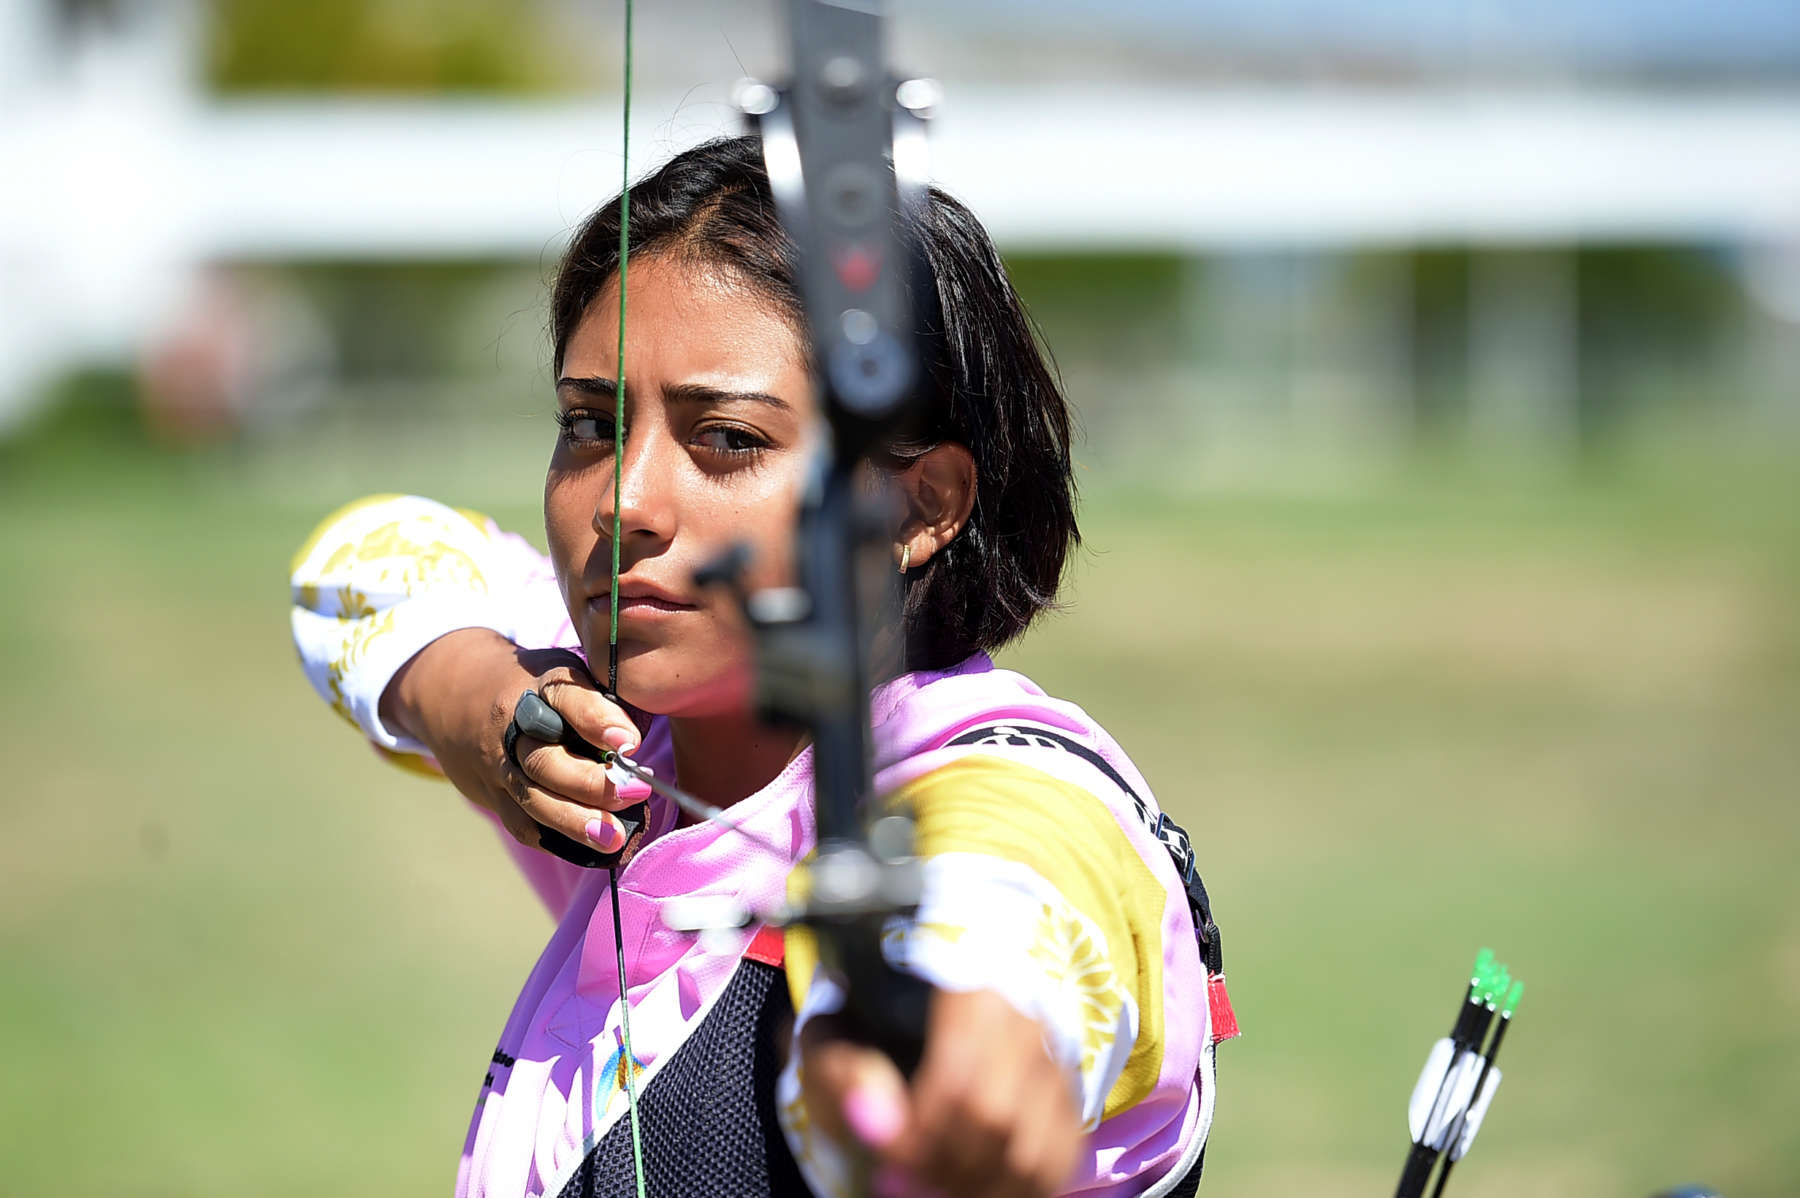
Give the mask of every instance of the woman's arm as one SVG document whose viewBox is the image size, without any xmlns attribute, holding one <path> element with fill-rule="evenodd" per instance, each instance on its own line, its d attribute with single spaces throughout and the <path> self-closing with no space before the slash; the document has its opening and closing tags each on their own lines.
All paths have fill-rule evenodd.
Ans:
<svg viewBox="0 0 1800 1198">
<path fill-rule="evenodd" d="M 606 810 L 616 798 L 600 767 L 555 747 L 520 738 L 516 766 L 506 758 L 500 739 L 518 697 L 526 688 L 540 691 L 594 743 L 634 746 L 639 736 L 626 713 L 600 696 L 582 661 L 549 562 L 522 538 L 502 531 L 487 517 L 415 496 L 382 495 L 355 502 L 326 518 L 294 558 L 291 575 L 293 633 L 303 670 L 319 695 L 396 764 L 444 776 L 523 844 L 536 848 L 542 826 L 610 852 L 622 831 Z"/>
<path fill-rule="evenodd" d="M 402 667 L 431 642 L 458 629 L 485 628 L 518 645 L 570 648 L 576 645 L 548 561 L 519 536 L 502 532 L 488 517 L 417 496 L 375 495 L 345 506 L 322 521 L 292 560 L 292 632 L 304 671 L 318 695 L 380 748 L 400 757 L 424 757 L 425 743 L 382 719 L 382 697 Z"/>
<path fill-rule="evenodd" d="M 810 1013 L 833 1007 L 829 982 L 807 993 L 802 1009 L 800 1068 L 784 1082 L 807 1095 L 806 1112 L 825 1130 L 853 1129 L 881 1160 L 947 1192 L 1057 1193 L 1069 1185 L 1090 1186 L 1154 1179 L 1170 1169 L 1195 1129 L 1181 1124 L 1201 1029 L 1188 1009 L 1165 1017 L 1166 992 L 1197 994 L 1204 1011 L 1203 968 L 1167 883 L 1112 812 L 1083 785 L 990 754 L 972 754 L 910 782 L 896 798 L 912 806 L 925 868 L 924 896 L 915 918 L 889 933 L 887 956 L 937 987 L 922 1062 L 909 1087 L 875 1054 L 838 1040 Z M 1137 1121 L 1162 1138 L 1113 1145 L 1119 1160 L 1104 1159 L 1083 1139 L 1104 1121 L 1137 1109 L 1148 1100 L 1161 1112 Z M 789 966 L 797 980 L 810 974 L 810 964 L 790 947 Z"/>
</svg>

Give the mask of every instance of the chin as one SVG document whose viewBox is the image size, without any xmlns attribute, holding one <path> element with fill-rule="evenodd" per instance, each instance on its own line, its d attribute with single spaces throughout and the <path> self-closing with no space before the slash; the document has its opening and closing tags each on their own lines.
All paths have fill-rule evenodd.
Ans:
<svg viewBox="0 0 1800 1198">
<path fill-rule="evenodd" d="M 716 658 L 708 661 L 690 652 L 677 653 L 661 648 L 634 650 L 621 643 L 618 693 L 627 703 L 649 714 L 680 718 L 718 717 L 746 713 L 752 705 L 752 675 L 746 665 L 719 669 Z M 607 647 L 602 643 L 599 655 L 589 658 L 604 667 Z"/>
</svg>

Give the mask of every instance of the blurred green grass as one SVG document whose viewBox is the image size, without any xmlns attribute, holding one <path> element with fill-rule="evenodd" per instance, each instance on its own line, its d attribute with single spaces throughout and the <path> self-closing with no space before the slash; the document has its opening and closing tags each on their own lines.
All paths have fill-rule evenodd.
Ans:
<svg viewBox="0 0 1800 1198">
<path fill-rule="evenodd" d="M 1447 1029 L 1459 976 L 1478 945 L 1492 944 L 1529 983 L 1500 1100 L 1456 1194 L 1635 1195 L 1698 1177 L 1736 1198 L 1790 1192 L 1800 1165 L 1800 928 L 1800 503 L 1788 461 L 1621 465 L 1587 481 L 1531 484 L 1441 471 L 1358 490 L 1212 495 L 1161 471 L 1090 480 L 1072 604 L 1008 657 L 1053 691 L 1082 702 L 1115 732 L 1196 839 L 1225 932 L 1234 997 L 1248 1034 L 1225 1048 L 1208 1193 L 1385 1194 L 1405 1148 L 1403 1103 L 1428 1044 Z M 0 1089 L 0 1151 L 8 1194 L 149 1194 L 445 1192 L 490 1046 L 549 924 L 452 793 L 385 768 L 309 695 L 286 640 L 286 559 L 319 514 L 355 492 L 418 487 L 535 530 L 529 454 L 470 437 L 449 449 L 424 429 L 405 446 L 350 459 L 308 446 L 170 455 L 116 437 L 16 451 L 0 461 L 0 631 L 8 785 L 0 802 L 0 1015 L 11 1059 Z"/>
</svg>

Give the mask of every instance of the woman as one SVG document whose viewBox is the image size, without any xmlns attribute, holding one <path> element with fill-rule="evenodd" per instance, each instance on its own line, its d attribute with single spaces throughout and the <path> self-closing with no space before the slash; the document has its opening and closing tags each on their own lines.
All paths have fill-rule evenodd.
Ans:
<svg viewBox="0 0 1800 1198">
<path fill-rule="evenodd" d="M 631 1193 L 630 1092 L 638 1095 L 651 1194 L 838 1193 L 847 1151 L 873 1156 L 880 1191 L 1028 1195 L 1190 1192 L 1211 1118 L 1213 1029 L 1194 920 L 1145 783 L 1113 741 L 1083 713 L 987 658 L 1053 602 L 1068 551 L 1076 543 L 1067 410 L 985 231 L 962 206 L 938 193 L 916 229 L 935 273 L 944 328 L 934 331 L 928 427 L 886 464 L 904 507 L 892 544 L 904 591 L 902 671 L 872 695 L 878 791 L 913 806 L 925 871 L 925 900 L 887 945 L 893 960 L 935 984 L 922 1063 L 906 1080 L 882 1057 L 830 1035 L 831 982 L 774 937 L 748 930 L 725 945 L 671 930 L 661 916 L 672 899 L 719 894 L 754 910 L 774 904 L 812 840 L 809 751 L 794 732 L 760 725 L 749 711 L 751 644 L 729 600 L 694 586 L 693 569 L 736 540 L 752 546 L 751 589 L 788 582 L 795 507 L 815 404 L 792 259 L 753 139 L 723 139 L 686 152 L 632 189 L 624 448 L 614 440 L 620 204 L 605 206 L 579 230 L 555 280 L 551 320 L 560 433 L 544 486 L 548 561 L 482 517 L 412 497 L 376 497 L 330 516 L 295 560 L 295 634 L 309 678 L 393 760 L 437 769 L 511 834 L 511 853 L 559 922 L 494 1052 L 462 1158 L 459 1194 Z M 591 741 L 621 750 L 721 808 L 752 835 L 686 820 L 658 798 L 632 845 L 614 812 L 630 804 L 596 764 L 526 737 L 501 747 L 516 698 L 531 687 Z M 622 938 L 616 938 L 605 878 L 539 850 L 543 828 L 627 858 L 618 880 Z M 607 654 L 615 468 L 619 478 L 618 707 L 599 693 L 584 663 Z"/>
</svg>

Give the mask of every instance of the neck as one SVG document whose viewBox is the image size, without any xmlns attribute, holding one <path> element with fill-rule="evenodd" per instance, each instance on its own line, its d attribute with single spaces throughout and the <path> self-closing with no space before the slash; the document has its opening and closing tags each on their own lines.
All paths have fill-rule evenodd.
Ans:
<svg viewBox="0 0 1800 1198">
<path fill-rule="evenodd" d="M 726 715 L 698 717 L 671 717 L 669 725 L 676 775 L 681 788 L 716 807 L 728 807 L 765 787 L 797 756 L 804 744 L 804 734 L 798 729 L 773 727 L 760 722 L 746 712 Z"/>
</svg>

